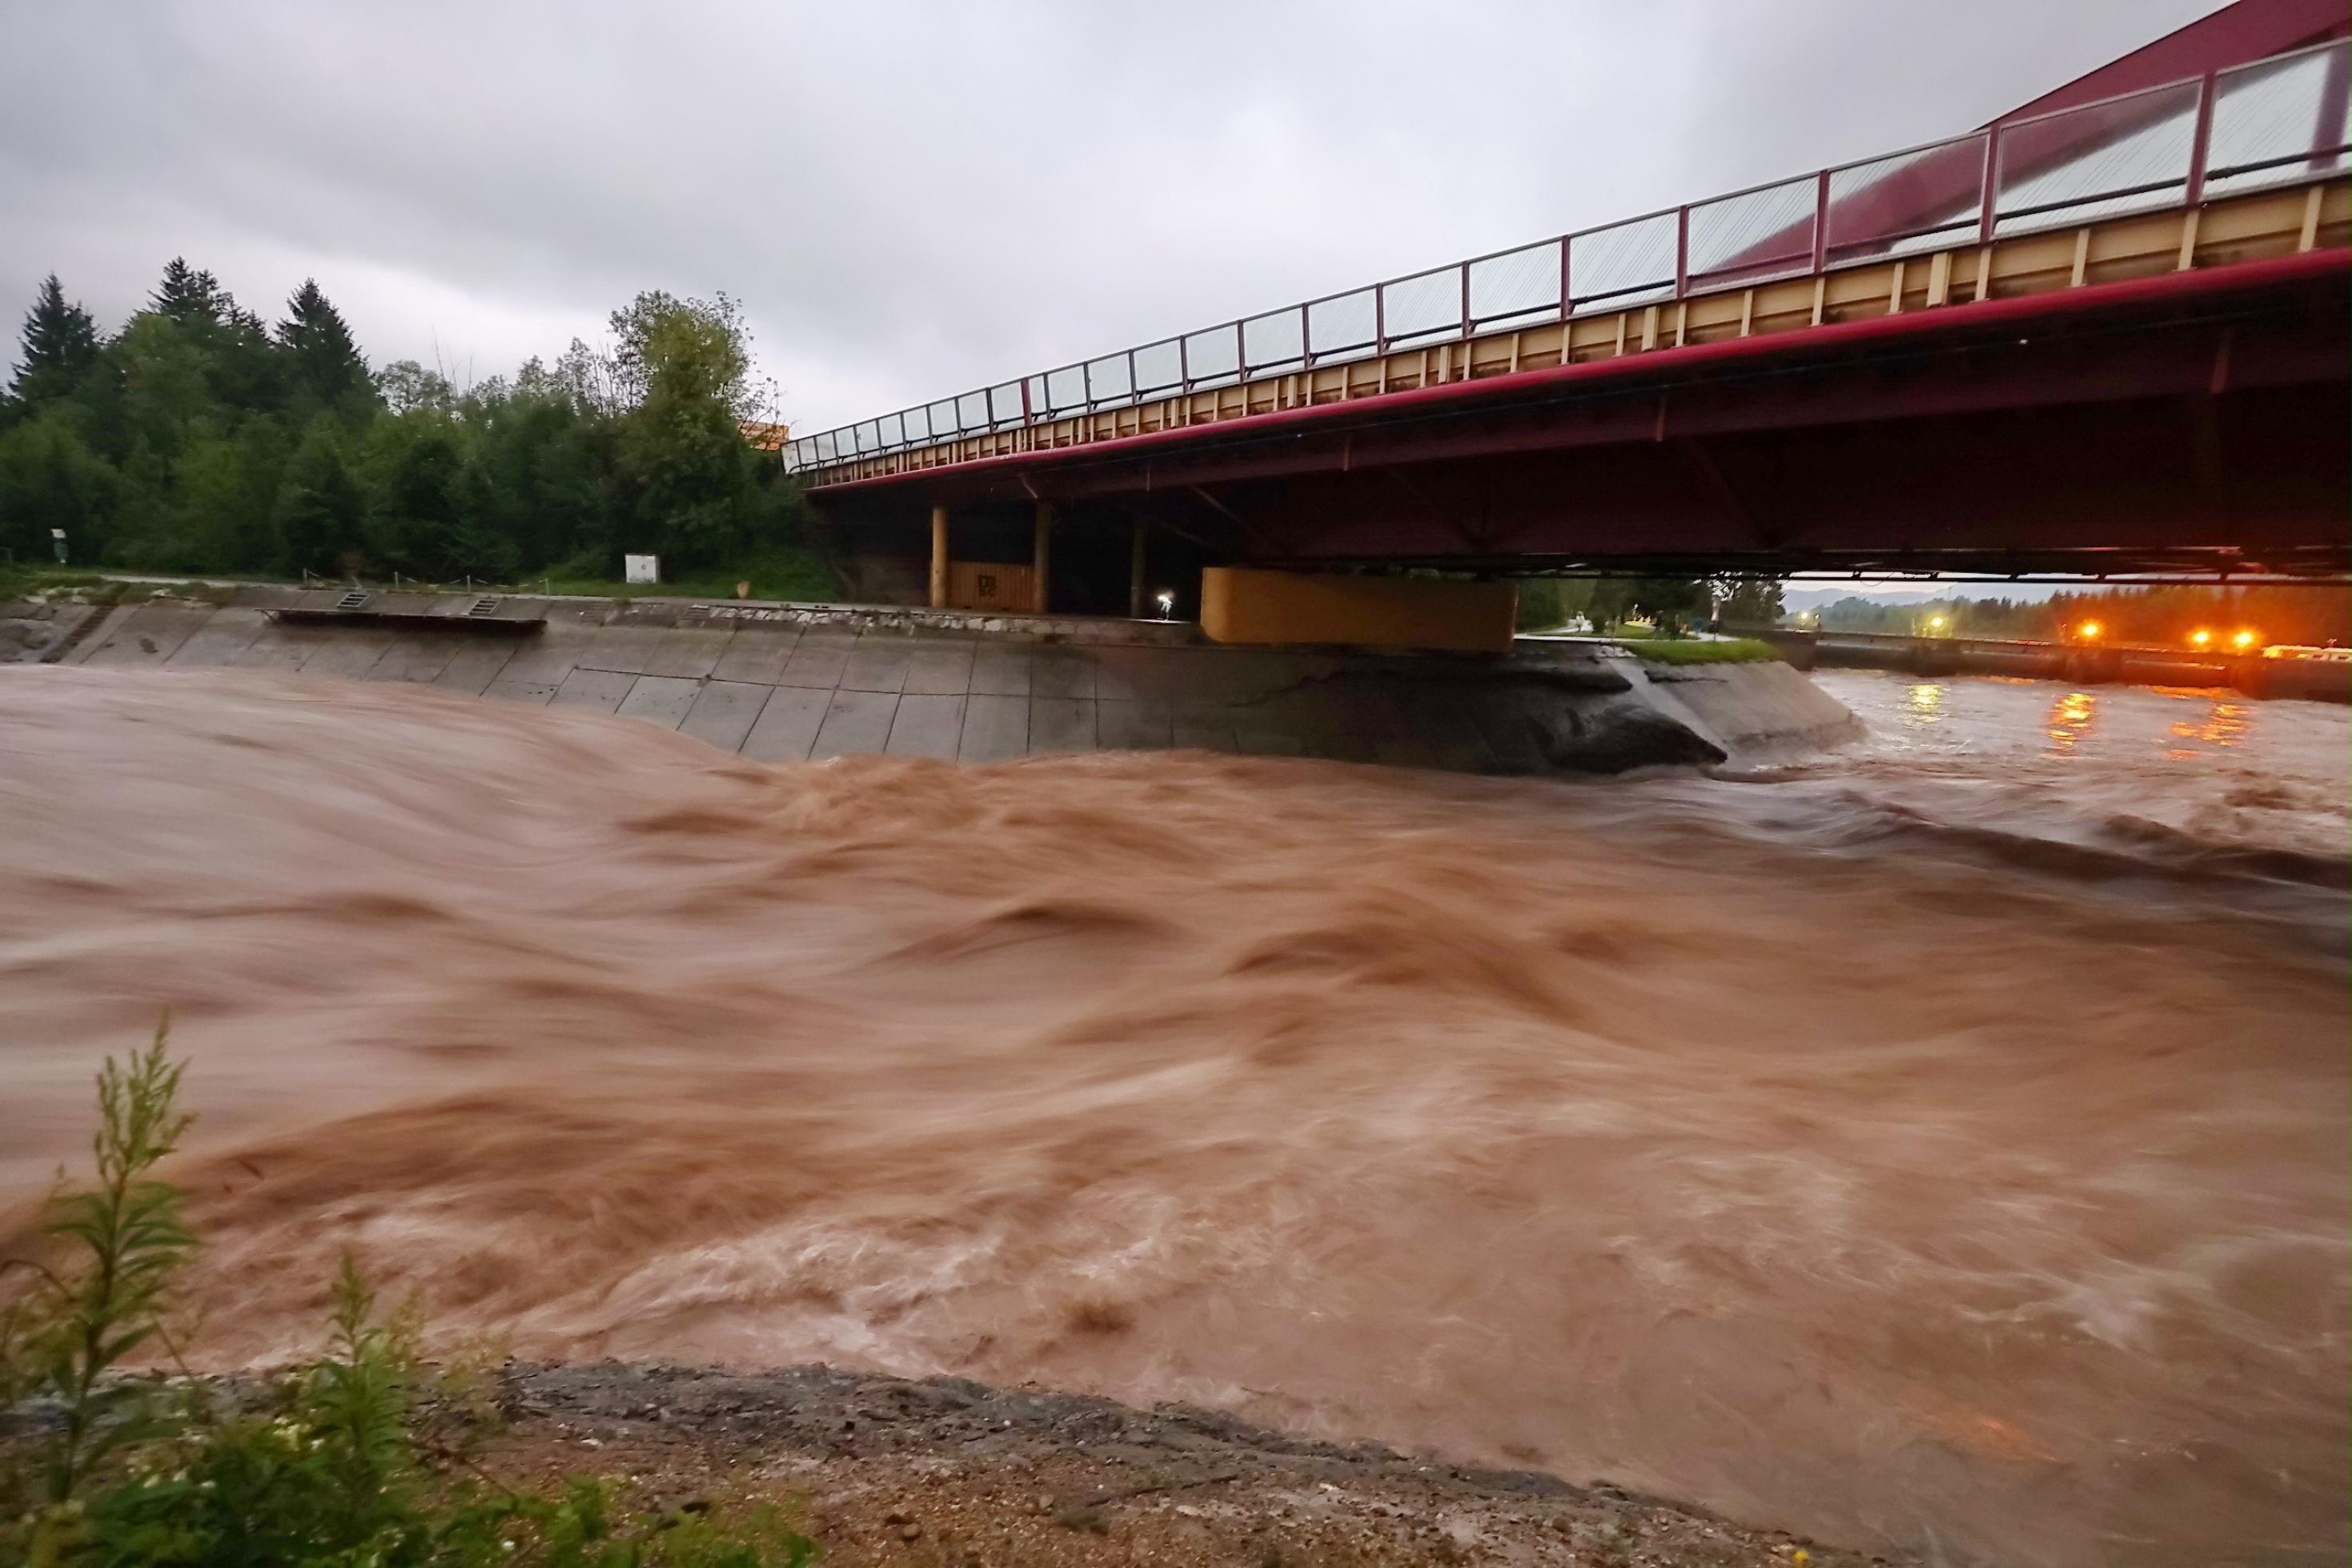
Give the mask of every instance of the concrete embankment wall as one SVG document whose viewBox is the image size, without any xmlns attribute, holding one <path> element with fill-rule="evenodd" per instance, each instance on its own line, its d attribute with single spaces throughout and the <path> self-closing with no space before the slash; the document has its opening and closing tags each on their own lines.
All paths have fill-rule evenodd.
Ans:
<svg viewBox="0 0 2352 1568">
<path fill-rule="evenodd" d="M 1779 662 L 1686 666 L 1651 665 L 1633 661 L 1654 701 L 1687 716 L 1693 726 L 1732 757 L 1748 758 L 1830 747 L 1860 737 L 1864 727 L 1853 713 L 1799 670 Z"/>
<path fill-rule="evenodd" d="M 333 617 L 337 593 L 240 588 L 215 603 L 166 596 L 122 603 L 81 619 L 64 605 L 0 607 L 16 660 L 130 667 L 237 667 L 425 685 L 509 702 L 586 706 L 671 727 L 751 759 L 775 764 L 866 752 L 985 763 L 1048 753 L 1182 747 L 1507 774 L 1614 772 L 1639 766 L 1709 763 L 1758 749 L 1831 743 L 1852 732 L 1852 716 L 1795 671 L 1779 664 L 1654 670 L 1610 645 L 1523 643 L 1507 657 L 1212 646 L 1185 623 L 815 605 L 501 599 L 486 612 L 497 620 L 543 622 L 528 634 L 492 636 L 464 622 L 473 598 L 376 594 L 363 620 Z"/>
</svg>

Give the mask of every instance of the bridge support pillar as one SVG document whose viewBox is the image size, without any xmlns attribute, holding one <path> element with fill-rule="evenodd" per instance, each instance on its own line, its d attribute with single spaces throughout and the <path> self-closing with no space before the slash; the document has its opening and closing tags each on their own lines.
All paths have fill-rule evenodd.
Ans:
<svg viewBox="0 0 2352 1568">
<path fill-rule="evenodd" d="M 933 507 L 931 513 L 931 542 L 929 583 L 929 606 L 935 610 L 947 608 L 950 588 L 950 509 L 943 505 Z"/>
<path fill-rule="evenodd" d="M 1148 546 L 1148 522 L 1139 514 L 1133 520 L 1130 556 L 1130 571 L 1129 613 L 1130 619 L 1141 619 L 1145 612 Z"/>
<path fill-rule="evenodd" d="M 1052 502 L 1041 500 L 1035 503 L 1034 529 L 1033 581 L 1033 613 L 1046 614 L 1049 609 L 1050 543 L 1055 519 L 1055 509 Z"/>
<path fill-rule="evenodd" d="M 1201 626 L 1207 638 L 1219 643 L 1304 644 L 1506 653 L 1513 647 L 1517 592 L 1512 583 L 1352 576 L 1213 567 L 1202 570 Z"/>
</svg>

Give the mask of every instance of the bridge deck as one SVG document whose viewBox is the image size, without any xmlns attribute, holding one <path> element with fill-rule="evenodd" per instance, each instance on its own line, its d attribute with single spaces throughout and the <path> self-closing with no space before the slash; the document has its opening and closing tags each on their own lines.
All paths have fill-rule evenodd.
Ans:
<svg viewBox="0 0 2352 1568">
<path fill-rule="evenodd" d="M 1778 337 L 1800 350 L 1819 328 L 1940 312 L 1984 300 L 2017 299 L 2352 247 L 2352 180 L 2336 179 L 2291 189 L 2269 191 L 2182 212 L 2136 214 L 1996 242 L 1844 267 L 1835 270 L 1529 326 L 928 444 L 811 468 L 803 481 L 814 492 L 936 475 L 932 471 L 1008 458 L 1031 458 L 1186 431 L 1206 436 L 1233 423 L 1472 382 L 1496 394 L 1538 383 L 1531 372 L 1650 359 L 1662 351 Z"/>
<path fill-rule="evenodd" d="M 2062 91 L 2052 112 L 2027 112 L 1971 133 L 1192 332 L 791 442 L 785 461 L 819 490 L 1477 381 L 1751 337 L 1802 334 L 1826 326 L 2257 260 L 2347 244 L 2347 88 L 2352 46 L 2341 38 L 2087 103 Z"/>
</svg>

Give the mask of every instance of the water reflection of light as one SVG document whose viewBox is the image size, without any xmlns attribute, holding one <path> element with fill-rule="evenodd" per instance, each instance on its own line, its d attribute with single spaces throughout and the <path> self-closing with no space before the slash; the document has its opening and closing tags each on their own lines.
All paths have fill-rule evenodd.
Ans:
<svg viewBox="0 0 2352 1568">
<path fill-rule="evenodd" d="M 2091 731 L 2095 720 L 2097 698 L 2094 693 L 2071 692 L 2059 698 L 2053 706 L 2049 722 L 2049 733 L 2056 751 L 2070 750 Z"/>
<path fill-rule="evenodd" d="M 2179 721 L 2169 726 L 2169 734 L 2178 740 L 2201 742 L 2218 748 L 2232 748 L 2242 747 L 2251 727 L 2252 715 L 2250 705 L 2239 700 L 2223 699 L 2213 701 L 2202 722 Z M 2168 751 L 2168 757 L 2181 758 L 2197 755 L 2194 749 Z"/>
<path fill-rule="evenodd" d="M 1904 717 L 1907 727 L 1922 727 L 1941 722 L 1945 716 L 1944 709 L 1948 688 L 1942 685 L 1932 683 L 1919 683 L 1910 686 L 1908 695 L 1908 709 Z"/>
</svg>

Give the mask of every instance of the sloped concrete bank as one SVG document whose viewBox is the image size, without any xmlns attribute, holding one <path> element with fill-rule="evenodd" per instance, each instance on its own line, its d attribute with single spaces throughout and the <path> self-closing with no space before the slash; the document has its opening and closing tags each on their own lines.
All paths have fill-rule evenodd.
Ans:
<svg viewBox="0 0 2352 1568">
<path fill-rule="evenodd" d="M 1651 700 L 1663 710 L 1674 713 L 1730 756 L 1750 761 L 1825 748 L 1860 738 L 1864 726 L 1850 710 L 1814 684 L 1807 674 L 1780 661 L 1675 667 L 1648 664 L 1634 659 Z"/>
<path fill-rule="evenodd" d="M 1189 747 L 1516 775 L 1615 773 L 1647 766 L 1699 765 L 1835 743 L 1859 728 L 1847 710 L 1783 664 L 1653 668 L 1609 644 L 1525 642 L 1508 657 L 1217 647 L 1184 623 L 1070 617 L 1022 617 L 894 607 L 662 600 L 618 601 L 376 594 L 346 620 L 334 613 L 344 591 L 245 587 L 192 598 L 143 591 L 100 610 L 58 599 L 0 605 L 0 659 L 129 667 L 244 667 L 432 685 L 510 702 L 589 706 L 677 729 L 751 760 L 777 763 L 877 752 L 979 764 L 1055 752 Z M 521 635 L 479 636 L 486 615 Z"/>
</svg>

